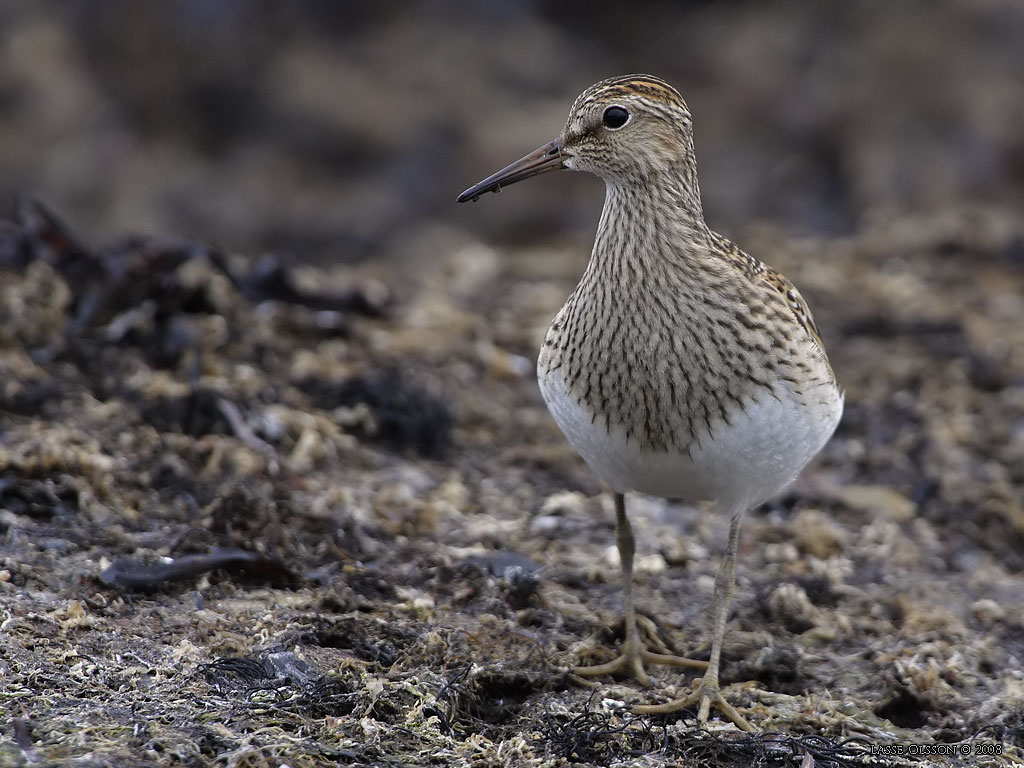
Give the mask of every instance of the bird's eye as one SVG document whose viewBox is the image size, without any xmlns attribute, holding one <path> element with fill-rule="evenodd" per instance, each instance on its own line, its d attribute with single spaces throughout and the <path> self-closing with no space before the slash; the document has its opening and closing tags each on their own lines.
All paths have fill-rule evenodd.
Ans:
<svg viewBox="0 0 1024 768">
<path fill-rule="evenodd" d="M 602 120 L 604 125 L 610 129 L 618 129 L 625 125 L 630 116 L 629 112 L 624 108 L 619 106 L 610 106 L 604 111 Z"/>
</svg>

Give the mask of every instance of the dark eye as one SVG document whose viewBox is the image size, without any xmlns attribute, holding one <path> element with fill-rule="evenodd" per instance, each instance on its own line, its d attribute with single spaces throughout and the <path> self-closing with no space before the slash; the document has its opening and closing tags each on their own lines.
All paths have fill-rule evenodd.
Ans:
<svg viewBox="0 0 1024 768">
<path fill-rule="evenodd" d="M 610 106 L 604 111 L 602 120 L 604 125 L 610 129 L 617 129 L 622 127 L 628 121 L 630 116 L 628 111 L 624 108 L 619 106 Z"/>
</svg>

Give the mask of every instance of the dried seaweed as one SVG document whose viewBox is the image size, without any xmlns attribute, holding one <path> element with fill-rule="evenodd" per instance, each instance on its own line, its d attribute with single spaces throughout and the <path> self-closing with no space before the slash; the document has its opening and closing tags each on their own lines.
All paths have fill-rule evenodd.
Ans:
<svg viewBox="0 0 1024 768">
<path fill-rule="evenodd" d="M 107 586 L 139 591 L 153 591 L 176 582 L 192 580 L 203 574 L 218 570 L 230 573 L 243 580 L 253 580 L 281 586 L 295 583 L 296 577 L 277 559 L 253 552 L 236 549 L 218 549 L 205 554 L 184 555 L 161 562 L 143 563 L 125 558 L 119 558 L 99 574 L 100 581 Z"/>
<path fill-rule="evenodd" d="M 440 765 L 455 768 L 565 768 L 576 765 L 1012 767 L 1024 758 L 1024 508 L 1024 237 L 1020 217 L 1021 12 L 1012 2 L 889 4 L 883 13 L 756 4 L 659 4 L 657 25 L 622 25 L 621 4 L 506 4 L 464 4 L 444 15 L 430 5 L 324 4 L 301 12 L 259 4 L 162 4 L 120 0 L 106 4 L 0 4 L 4 177 L 44 199 L 0 213 L 0 675 L 0 765 L 205 766 Z M 727 695 L 765 732 L 747 737 L 716 721 L 698 732 L 691 712 L 657 720 L 633 717 L 630 705 L 686 695 L 694 677 L 656 668 L 652 687 L 601 678 L 594 696 L 571 678 L 575 663 L 616 653 L 621 602 L 613 514 L 597 481 L 551 422 L 532 373 L 540 336 L 582 272 L 598 203 L 582 178 L 568 176 L 471 212 L 450 203 L 453 193 L 513 141 L 592 79 L 592 52 L 611 45 L 623 62 L 641 52 L 679 82 L 693 108 L 708 216 L 753 253 L 792 277 L 812 306 L 846 397 L 846 415 L 834 439 L 785 495 L 747 518 L 723 657 Z M 706 658 L 710 596 L 728 523 L 697 506 L 636 496 L 636 601 L 674 651 Z M 183 555 L 206 563 L 217 547 L 241 549 L 271 572 L 186 569 L 173 584 L 154 568 Z M 148 591 L 105 586 L 99 574 L 121 562 L 141 565 Z M 913 746 L 970 756 L 906 753 Z M 129 228 L 170 234 L 108 236 Z"/>
</svg>

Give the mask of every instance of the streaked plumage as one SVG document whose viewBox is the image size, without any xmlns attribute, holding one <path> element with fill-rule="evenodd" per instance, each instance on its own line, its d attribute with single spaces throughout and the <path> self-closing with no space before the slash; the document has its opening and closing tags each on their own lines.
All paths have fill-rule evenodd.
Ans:
<svg viewBox="0 0 1024 768">
<path fill-rule="evenodd" d="M 691 116 L 682 96 L 665 82 L 647 75 L 632 75 L 599 82 L 579 95 L 559 138 L 463 193 L 460 201 L 558 167 L 591 172 L 606 181 L 606 198 L 591 258 L 583 277 L 551 325 L 538 358 L 538 378 L 545 401 L 563 432 L 591 467 L 616 493 L 618 545 L 623 558 L 627 632 L 623 657 L 606 665 L 576 670 L 582 674 L 611 672 L 626 667 L 644 681 L 643 661 L 674 663 L 646 652 L 639 643 L 631 597 L 632 538 L 622 496 L 632 491 L 695 501 L 707 500 L 733 517 L 729 546 L 717 580 L 712 659 L 697 695 L 649 711 L 663 711 L 700 702 L 702 721 L 713 701 L 742 728 L 750 725 L 718 693 L 717 671 L 726 612 L 733 588 L 735 551 L 742 514 L 788 485 L 829 439 L 841 417 L 843 399 L 809 308 L 790 281 L 708 228 L 703 217 L 693 148 Z"/>
</svg>

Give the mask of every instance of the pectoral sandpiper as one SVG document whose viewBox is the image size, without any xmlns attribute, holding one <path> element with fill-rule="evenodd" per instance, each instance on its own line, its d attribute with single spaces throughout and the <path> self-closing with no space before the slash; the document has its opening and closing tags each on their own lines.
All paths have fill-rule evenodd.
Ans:
<svg viewBox="0 0 1024 768">
<path fill-rule="evenodd" d="M 705 724 L 712 704 L 740 728 L 752 729 L 746 719 L 720 694 L 718 676 L 725 625 L 734 588 L 736 552 L 742 515 L 789 484 L 830 438 L 841 417 L 844 402 L 808 306 L 788 278 L 739 249 L 705 224 L 696 172 L 690 111 L 678 92 L 664 81 L 644 74 L 604 80 L 585 90 L 576 100 L 559 137 L 460 194 L 460 203 L 544 172 L 561 169 L 591 172 L 606 181 L 606 197 L 592 253 L 583 277 L 550 326 L 538 358 L 540 392 L 558 425 L 589 466 L 614 491 L 617 543 L 622 565 L 626 634 L 622 655 L 610 663 L 576 669 L 577 674 L 593 676 L 625 670 L 646 685 L 645 662 L 706 668 L 700 684 L 691 695 L 665 704 L 636 707 L 642 713 L 664 713 L 699 705 L 698 721 Z M 710 661 L 705 663 L 650 652 L 641 643 L 631 591 L 634 542 L 623 495 L 631 491 L 691 501 L 712 501 L 712 509 L 732 516 L 726 550 L 715 583 Z"/>
</svg>

